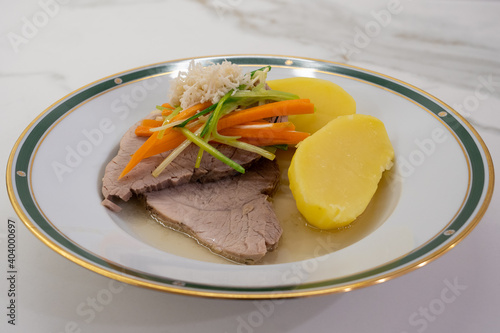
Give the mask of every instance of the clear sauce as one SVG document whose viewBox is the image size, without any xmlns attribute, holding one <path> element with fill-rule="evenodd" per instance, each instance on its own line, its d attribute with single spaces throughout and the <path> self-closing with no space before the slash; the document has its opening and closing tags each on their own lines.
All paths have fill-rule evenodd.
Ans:
<svg viewBox="0 0 500 333">
<path fill-rule="evenodd" d="M 401 190 L 401 183 L 396 181 L 392 173 L 395 168 L 384 173 L 378 189 L 364 213 L 348 226 L 337 230 L 320 230 L 309 226 L 298 210 L 288 185 L 287 173 L 293 152 L 292 150 L 277 152 L 277 159 L 281 172 L 280 184 L 275 194 L 270 199 L 283 229 L 283 234 L 277 249 L 267 254 L 259 264 L 275 264 L 299 261 L 312 258 L 342 249 L 364 238 L 378 228 L 391 214 L 398 202 Z M 233 264 L 235 263 L 213 253 L 207 248 L 201 245 L 194 239 L 181 232 L 173 230 L 163 225 L 151 216 L 143 203 L 138 200 L 132 200 L 122 206 L 123 210 L 118 214 L 123 219 L 119 224 L 128 232 L 140 240 L 163 251 L 182 257 L 208 262 L 226 264 Z"/>
</svg>

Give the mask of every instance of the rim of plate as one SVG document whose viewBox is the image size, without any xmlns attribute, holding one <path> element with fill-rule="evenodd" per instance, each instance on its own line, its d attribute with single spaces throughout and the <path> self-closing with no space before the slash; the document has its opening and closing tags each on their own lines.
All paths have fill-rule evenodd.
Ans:
<svg viewBox="0 0 500 333">
<path fill-rule="evenodd" d="M 465 118 L 441 100 L 418 88 L 400 80 L 380 73 L 355 66 L 319 59 L 281 55 L 236 54 L 184 58 L 137 67 L 108 76 L 90 83 L 66 95 L 48 107 L 29 124 L 16 141 L 8 160 L 6 176 L 8 194 L 14 210 L 29 230 L 44 243 L 56 252 L 68 259 L 92 271 L 116 280 L 147 288 L 181 294 L 206 297 L 252 299 L 301 297 L 348 291 L 386 281 L 404 274 L 423 266 L 447 252 L 469 234 L 480 221 L 487 209 L 493 193 L 494 173 L 492 158 L 484 142 L 477 132 Z M 398 94 L 430 111 L 456 134 L 463 148 L 470 167 L 472 180 L 467 192 L 465 201 L 457 214 L 445 229 L 422 245 L 402 257 L 373 268 L 347 276 L 324 281 L 303 283 L 298 285 L 269 287 L 228 287 L 213 285 L 205 285 L 174 280 L 137 271 L 110 263 L 88 252 L 63 236 L 44 218 L 33 201 L 28 174 L 41 137 L 72 109 L 87 100 L 124 84 L 175 71 L 171 66 L 194 59 L 205 62 L 220 62 L 227 59 L 237 64 L 250 66 L 267 65 L 289 68 L 305 68 L 355 79 Z"/>
</svg>

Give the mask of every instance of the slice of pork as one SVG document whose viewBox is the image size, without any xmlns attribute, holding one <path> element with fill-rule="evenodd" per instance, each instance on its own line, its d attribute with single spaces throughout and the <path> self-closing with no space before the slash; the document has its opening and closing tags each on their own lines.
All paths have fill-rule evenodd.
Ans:
<svg viewBox="0 0 500 333">
<path fill-rule="evenodd" d="M 168 156 L 168 152 L 147 158 L 142 161 L 130 172 L 126 176 L 119 180 L 119 176 L 129 161 L 132 154 L 145 142 L 146 138 L 136 136 L 134 131 L 139 122 L 129 129 L 121 140 L 118 153 L 108 164 L 105 169 L 105 173 L 102 180 L 102 193 L 104 197 L 103 205 L 115 211 L 120 209 L 113 200 L 120 199 L 127 202 L 134 194 L 140 194 L 192 182 L 199 182 L 203 183 L 214 181 L 239 173 L 206 152 L 203 156 L 200 168 L 194 167 L 199 148 L 192 144 L 185 150 L 156 178 L 151 174 L 162 161 Z M 214 145 L 218 150 L 231 159 L 246 168 L 259 159 L 259 155 L 224 145 Z"/>
<path fill-rule="evenodd" d="M 175 229 L 180 230 L 192 236 L 214 252 L 236 261 L 244 263 L 254 263 L 258 261 L 269 251 L 275 248 L 282 234 L 282 229 L 271 204 L 266 198 L 276 189 L 280 175 L 277 163 L 262 158 L 249 170 L 244 174 L 205 184 L 191 183 L 165 189 L 161 191 L 145 193 L 146 201 L 153 214 L 164 223 Z"/>
</svg>

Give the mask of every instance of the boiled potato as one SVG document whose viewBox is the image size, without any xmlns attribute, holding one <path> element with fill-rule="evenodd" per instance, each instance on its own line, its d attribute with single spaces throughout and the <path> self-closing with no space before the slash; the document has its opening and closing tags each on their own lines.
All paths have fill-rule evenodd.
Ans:
<svg viewBox="0 0 500 333">
<path fill-rule="evenodd" d="M 353 114 L 355 115 L 340 116 L 330 122 L 321 129 L 300 143 L 292 159 L 288 174 L 290 182 L 290 187 L 298 208 L 309 224 L 321 229 L 329 229 L 342 227 L 351 223 L 365 210 L 374 194 L 384 171 L 392 167 L 394 155 L 394 151 L 384 125 L 379 119 L 369 115 Z"/>
<path fill-rule="evenodd" d="M 354 100 L 343 88 L 336 84 L 326 80 L 314 78 L 300 77 L 293 77 L 284 79 L 272 80 L 267 82 L 271 89 L 288 92 L 298 95 L 300 98 L 309 99 L 315 106 L 315 114 L 289 116 L 290 121 L 292 121 L 296 127 L 297 131 L 307 132 L 312 134 L 338 116 L 352 114 L 356 113 L 356 105 Z"/>
</svg>

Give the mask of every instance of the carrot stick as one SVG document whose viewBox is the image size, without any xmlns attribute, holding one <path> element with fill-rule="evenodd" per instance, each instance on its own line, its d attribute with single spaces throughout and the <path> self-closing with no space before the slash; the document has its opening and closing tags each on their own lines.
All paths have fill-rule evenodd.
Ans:
<svg viewBox="0 0 500 333">
<path fill-rule="evenodd" d="M 170 115 L 175 108 L 168 103 L 165 103 L 161 105 L 163 108 L 162 112 L 162 116 L 166 116 Z"/>
<path fill-rule="evenodd" d="M 150 119 L 143 119 L 141 123 L 141 125 L 146 127 L 150 127 L 152 128 L 161 126 L 163 122 L 162 120 Z"/>
<path fill-rule="evenodd" d="M 179 145 L 185 140 L 185 136 L 180 132 L 176 130 L 171 129 L 167 131 L 161 139 L 158 139 L 158 135 L 151 135 L 143 144 L 132 156 L 129 162 L 124 169 L 118 178 L 120 179 L 133 169 L 139 162 L 148 157 L 156 155 L 173 149 Z"/>
<path fill-rule="evenodd" d="M 297 144 L 306 138 L 310 136 L 310 134 L 305 132 L 289 131 L 283 131 L 279 132 L 274 132 L 265 134 L 261 134 L 261 136 L 250 137 L 240 137 L 237 141 L 245 142 L 257 146 L 269 146 L 281 144 L 286 144 L 293 145 Z"/>
<path fill-rule="evenodd" d="M 185 137 L 176 130 L 172 128 L 169 128 L 164 132 L 163 137 L 156 142 L 154 146 L 148 147 L 148 151 L 144 152 L 143 159 L 172 149 L 177 146 L 172 146 L 172 142 L 168 142 L 173 138 L 177 138 L 179 135 L 184 139 L 176 145 L 181 143 L 185 140 Z M 172 118 L 170 122 L 173 122 L 190 118 L 197 113 L 205 109 L 212 104 L 209 102 L 204 102 L 193 106 L 181 112 L 177 115 Z M 142 149 L 142 146 L 141 146 L 138 151 Z"/>
<path fill-rule="evenodd" d="M 150 149 L 154 147 L 160 139 L 157 138 L 157 135 L 151 135 L 144 143 L 132 156 L 129 162 L 120 175 L 119 178 L 120 179 L 133 169 L 138 163 L 149 156 L 146 155 Z M 161 147 L 168 149 L 164 151 L 167 151 L 173 149 L 179 145 L 185 140 L 185 136 L 180 132 L 176 130 L 173 130 L 164 135 L 161 140 L 165 139 L 168 145 L 165 144 Z"/>
<path fill-rule="evenodd" d="M 163 122 L 158 120 L 152 119 L 143 119 L 141 125 L 140 125 L 135 129 L 135 133 L 137 136 L 144 137 L 148 137 L 152 135 L 154 133 L 149 129 L 157 127 L 162 126 Z"/>
<path fill-rule="evenodd" d="M 157 139 L 159 140 L 145 152 L 143 158 L 151 157 L 152 156 L 171 150 L 175 148 L 183 142 L 186 138 L 181 132 L 174 128 L 170 128 L 164 135 L 161 139 Z M 197 130 L 197 129 L 201 127 L 201 124 L 188 128 L 193 132 Z"/>
<path fill-rule="evenodd" d="M 141 137 L 147 137 L 151 136 L 153 132 L 152 132 L 149 130 L 153 127 L 148 126 L 140 125 L 135 129 L 135 135 Z"/>
<path fill-rule="evenodd" d="M 221 130 L 219 133 L 226 136 L 233 136 L 256 140 L 261 139 L 267 142 L 271 139 L 280 140 L 288 140 L 293 141 L 309 136 L 309 133 L 299 132 L 296 131 L 292 123 L 291 126 L 287 126 L 289 122 L 285 122 L 281 123 L 269 123 L 266 125 L 251 126 L 239 125 Z"/>
<path fill-rule="evenodd" d="M 304 114 L 314 113 L 314 105 L 307 99 L 299 99 L 295 100 L 288 100 L 265 104 L 263 105 L 233 112 L 221 118 L 218 123 L 217 130 L 220 130 L 247 122 L 253 121 L 276 116 Z"/>
<path fill-rule="evenodd" d="M 248 131 L 257 133 L 263 131 L 291 131 L 295 130 L 295 125 L 291 122 L 280 122 L 276 123 L 264 122 L 266 121 L 260 122 L 255 121 L 251 122 L 245 123 L 224 129 L 219 132 L 222 133 L 229 133 L 231 132 L 236 134 L 223 134 L 230 136 L 245 136 L 245 131 Z"/>
<path fill-rule="evenodd" d="M 171 121 L 172 122 L 189 118 L 199 112 L 209 107 L 212 103 L 208 102 L 204 102 L 204 103 L 197 104 L 188 108 L 172 118 Z"/>
<path fill-rule="evenodd" d="M 138 150 L 132 155 L 130 160 L 120 175 L 118 179 L 120 179 L 126 175 L 129 172 L 144 158 L 144 154 L 149 150 L 149 148 L 156 144 L 158 140 L 157 135 L 153 135 L 148 138 Z"/>
<path fill-rule="evenodd" d="M 235 126 L 251 125 L 257 125 L 270 124 L 270 122 L 269 121 L 261 120 L 257 120 L 255 121 L 254 121 L 243 123 L 239 125 L 234 126 L 237 127 Z"/>
<path fill-rule="evenodd" d="M 143 119 L 141 124 L 135 130 L 135 135 L 145 137 L 150 136 L 154 133 L 149 129 L 162 126 L 164 122 L 154 119 Z M 205 103 L 201 104 L 195 106 L 197 107 L 189 108 L 185 111 L 186 113 L 182 112 L 178 115 L 173 117 L 171 121 L 177 121 L 186 119 L 192 116 L 198 112 L 200 108 L 204 109 L 206 105 Z M 162 115 L 165 116 L 169 115 L 174 109 L 169 109 L 171 110 L 166 110 L 162 111 Z M 162 105 L 164 107 L 170 104 L 166 103 Z"/>
</svg>

